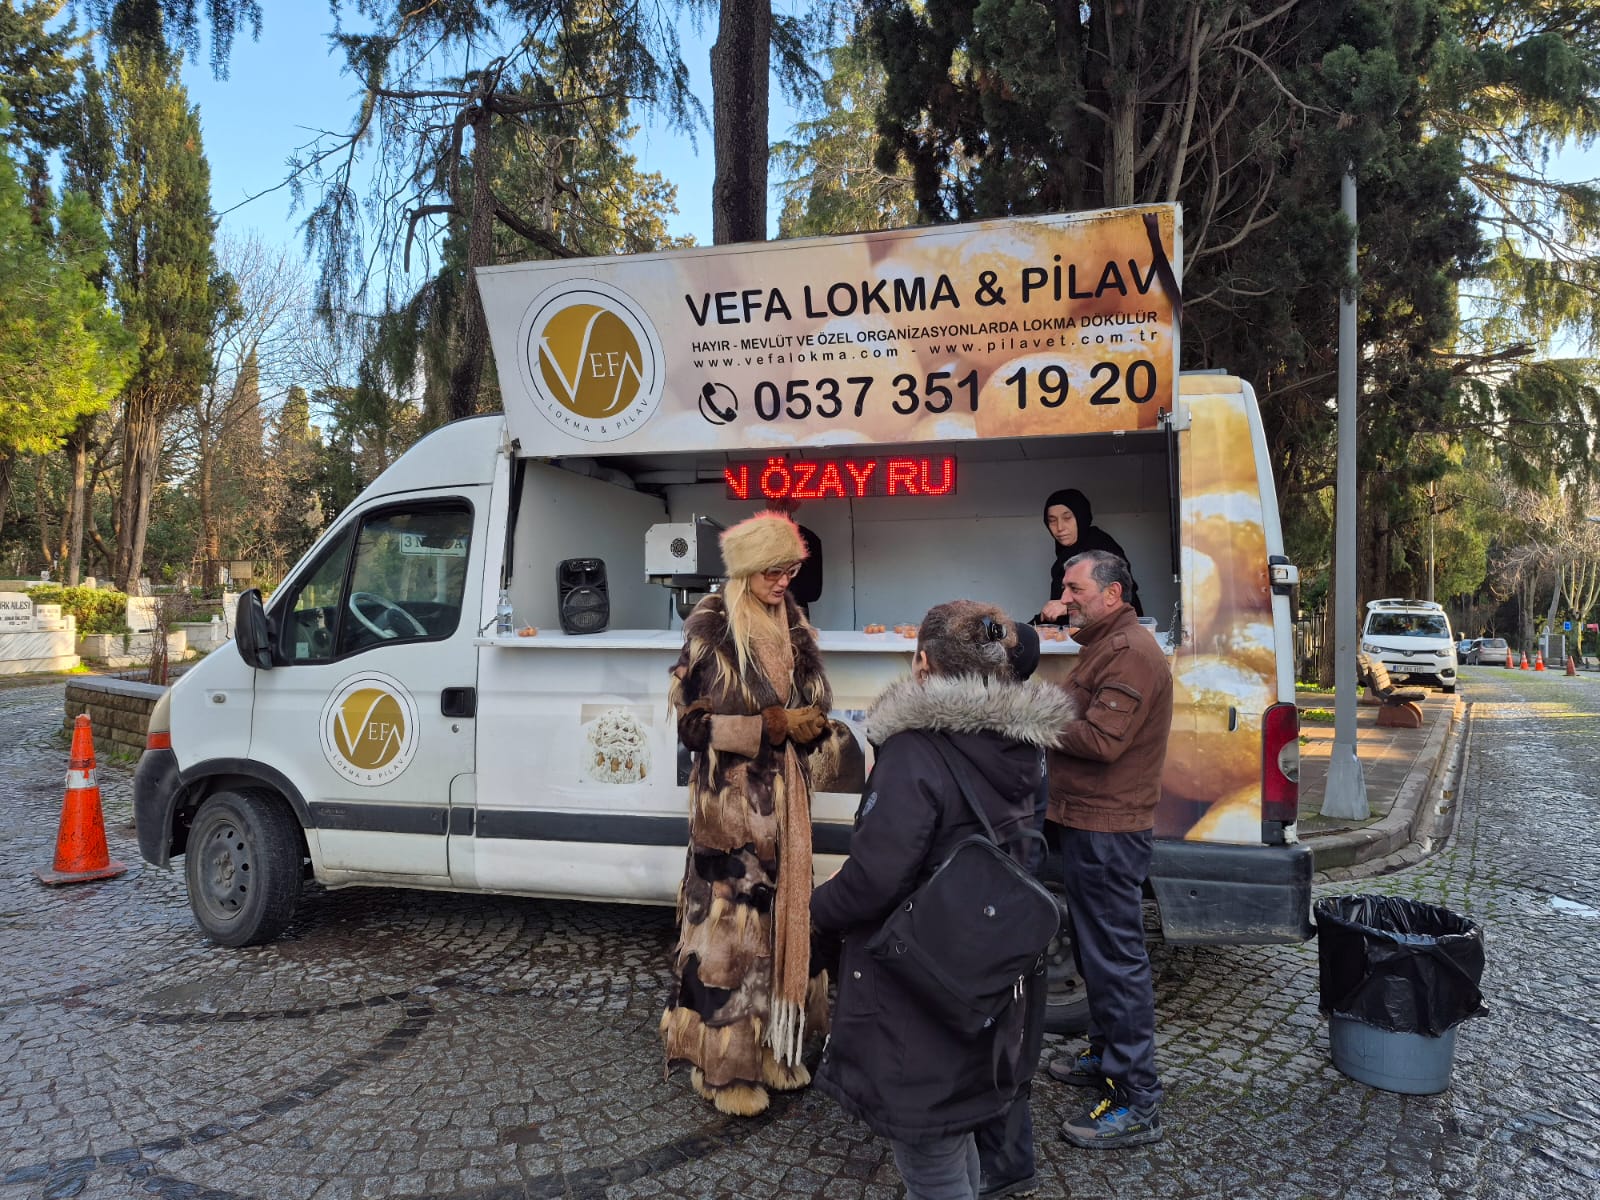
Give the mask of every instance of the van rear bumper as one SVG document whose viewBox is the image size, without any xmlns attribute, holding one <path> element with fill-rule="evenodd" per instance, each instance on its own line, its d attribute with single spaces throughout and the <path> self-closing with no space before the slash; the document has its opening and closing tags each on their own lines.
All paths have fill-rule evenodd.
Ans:
<svg viewBox="0 0 1600 1200">
<path fill-rule="evenodd" d="M 1311 906 L 1312 848 L 1301 843 L 1276 847 L 1156 840 L 1149 883 L 1159 905 L 1165 940 L 1175 943 L 1254 944 L 1304 941 L 1312 936 Z"/>
</svg>

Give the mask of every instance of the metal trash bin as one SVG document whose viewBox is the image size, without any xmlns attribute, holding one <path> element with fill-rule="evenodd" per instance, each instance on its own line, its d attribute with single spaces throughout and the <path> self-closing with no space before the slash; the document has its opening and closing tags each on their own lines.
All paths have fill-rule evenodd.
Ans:
<svg viewBox="0 0 1600 1200">
<path fill-rule="evenodd" d="M 1352 1078 L 1385 1091 L 1428 1095 L 1448 1088 L 1453 1064 L 1456 1028 L 1466 1018 L 1487 1014 L 1479 986 L 1484 965 L 1483 932 L 1477 922 L 1441 907 L 1400 897 L 1353 895 L 1320 899 L 1314 907 L 1319 943 L 1320 1009 L 1329 1019 L 1330 1050 L 1335 1067 Z"/>
</svg>

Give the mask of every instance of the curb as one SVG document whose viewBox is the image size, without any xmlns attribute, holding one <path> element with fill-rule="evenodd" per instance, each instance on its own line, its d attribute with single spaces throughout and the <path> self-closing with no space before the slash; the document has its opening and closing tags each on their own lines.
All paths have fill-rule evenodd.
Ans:
<svg viewBox="0 0 1600 1200">
<path fill-rule="evenodd" d="M 1439 808 L 1438 783 L 1453 796 L 1460 748 L 1466 743 L 1462 733 L 1470 718 L 1470 706 L 1459 697 L 1451 708 L 1448 720 L 1435 725 L 1399 790 L 1388 814 L 1371 826 L 1311 839 L 1314 872 L 1320 883 L 1348 876 L 1349 868 L 1411 849 L 1410 861 L 1419 861 L 1426 852 L 1418 845 L 1420 832 L 1431 822 L 1433 813 Z M 1441 774 L 1441 766 L 1449 760 L 1451 766 Z M 1436 802 L 1425 803 L 1431 796 Z"/>
</svg>

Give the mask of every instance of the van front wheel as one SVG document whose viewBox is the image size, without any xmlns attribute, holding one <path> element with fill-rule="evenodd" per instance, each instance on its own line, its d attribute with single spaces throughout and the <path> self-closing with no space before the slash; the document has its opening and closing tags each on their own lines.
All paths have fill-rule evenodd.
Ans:
<svg viewBox="0 0 1600 1200">
<path fill-rule="evenodd" d="M 301 858 L 299 833 L 289 813 L 276 798 L 264 790 L 219 791 L 202 805 L 190 828 L 185 855 L 185 877 L 190 904 L 196 920 L 207 937 L 221 946 L 238 947 L 272 941 L 293 919 L 301 884 Z"/>
</svg>

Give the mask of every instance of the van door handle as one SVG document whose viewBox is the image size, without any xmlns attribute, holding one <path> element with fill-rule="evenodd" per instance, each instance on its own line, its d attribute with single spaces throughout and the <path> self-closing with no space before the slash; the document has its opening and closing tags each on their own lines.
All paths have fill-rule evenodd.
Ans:
<svg viewBox="0 0 1600 1200">
<path fill-rule="evenodd" d="M 476 704 L 476 689 L 472 687 L 452 687 L 443 689 L 441 695 L 441 712 L 444 717 L 475 718 Z"/>
</svg>

